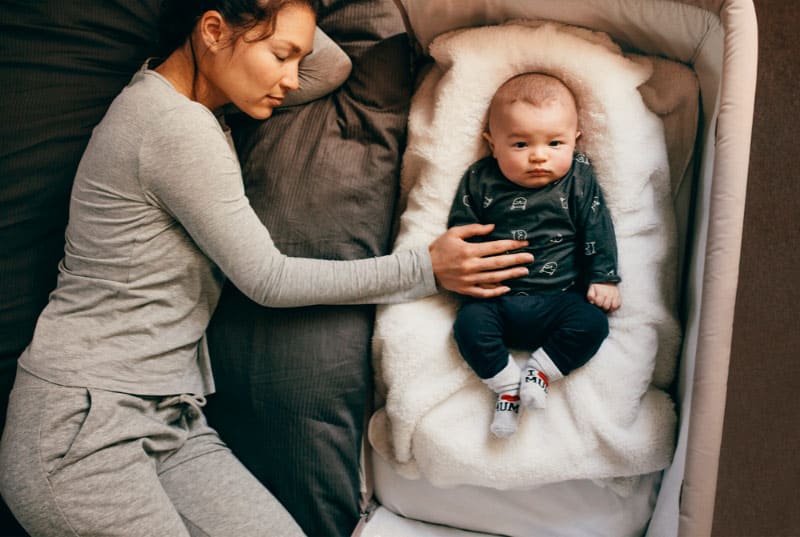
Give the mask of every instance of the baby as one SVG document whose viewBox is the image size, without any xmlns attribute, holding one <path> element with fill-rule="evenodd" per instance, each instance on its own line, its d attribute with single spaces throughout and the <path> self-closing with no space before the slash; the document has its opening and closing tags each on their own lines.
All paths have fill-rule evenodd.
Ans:
<svg viewBox="0 0 800 537">
<path fill-rule="evenodd" d="M 488 300 L 468 299 L 459 310 L 454 327 L 454 335 L 462 356 L 486 385 L 498 395 L 491 430 L 498 437 L 508 437 L 516 431 L 520 406 L 544 409 L 550 381 L 556 381 L 587 362 L 594 355 L 609 332 L 606 313 L 615 311 L 621 304 L 618 282 L 616 241 L 612 221 L 587 156 L 574 152 L 579 133 L 576 101 L 570 90 L 557 78 L 539 73 L 527 73 L 510 78 L 497 90 L 490 104 L 487 131 L 483 134 L 493 154 L 469 166 L 462 179 L 449 216 L 448 227 L 471 223 L 496 224 L 492 233 L 477 240 L 508 238 L 527 240 L 534 259 L 528 276 L 505 282 L 512 290 L 506 295 Z M 534 350 L 522 371 L 509 354 L 509 346 Z"/>
</svg>

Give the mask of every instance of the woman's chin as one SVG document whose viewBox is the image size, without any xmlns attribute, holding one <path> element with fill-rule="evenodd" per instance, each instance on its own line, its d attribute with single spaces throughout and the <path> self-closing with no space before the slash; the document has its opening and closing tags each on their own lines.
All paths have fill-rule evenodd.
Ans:
<svg viewBox="0 0 800 537">
<path fill-rule="evenodd" d="M 273 111 L 273 107 L 269 106 L 260 106 L 256 107 L 249 107 L 246 109 L 239 109 L 245 113 L 253 119 L 262 120 L 268 119 L 272 115 Z"/>
</svg>

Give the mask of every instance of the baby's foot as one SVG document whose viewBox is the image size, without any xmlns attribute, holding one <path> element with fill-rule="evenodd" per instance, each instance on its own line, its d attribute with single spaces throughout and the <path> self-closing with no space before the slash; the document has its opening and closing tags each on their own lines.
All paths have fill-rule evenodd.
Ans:
<svg viewBox="0 0 800 537">
<path fill-rule="evenodd" d="M 543 409 L 546 405 L 546 400 L 549 388 L 549 381 L 548 377 L 529 362 L 523 370 L 522 368 L 519 394 L 521 402 L 525 407 Z"/>
<path fill-rule="evenodd" d="M 516 432 L 518 422 L 520 406 L 519 402 L 520 398 L 517 389 L 499 394 L 497 398 L 496 403 L 493 421 L 490 427 L 491 432 L 498 438 L 503 438 L 511 436 Z"/>
</svg>

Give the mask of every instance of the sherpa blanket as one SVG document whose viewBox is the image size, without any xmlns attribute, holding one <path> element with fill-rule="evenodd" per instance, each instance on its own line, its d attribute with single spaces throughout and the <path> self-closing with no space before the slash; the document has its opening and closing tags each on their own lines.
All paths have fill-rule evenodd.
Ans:
<svg viewBox="0 0 800 537">
<path fill-rule="evenodd" d="M 462 360 L 452 338 L 452 325 L 461 297 L 446 292 L 412 303 L 384 306 L 378 309 L 373 346 L 378 390 L 386 402 L 370 421 L 370 442 L 406 478 L 424 477 L 438 487 L 468 484 L 500 488 L 527 488 L 546 483 L 581 478 L 600 479 L 633 476 L 665 468 L 672 456 L 676 418 L 672 401 L 664 390 L 671 380 L 681 335 L 675 315 L 676 241 L 667 154 L 662 121 L 646 107 L 637 88 L 651 76 L 654 64 L 646 57 L 627 56 L 604 34 L 549 22 L 516 22 L 503 25 L 460 30 L 442 35 L 431 44 L 430 53 L 435 62 L 415 94 L 410 112 L 408 146 L 404 156 L 401 183 L 405 194 L 395 250 L 429 243 L 445 231 L 448 213 L 459 179 L 468 165 L 489 153 L 481 137 L 490 100 L 496 89 L 511 76 L 532 70 L 557 75 L 577 96 L 581 134 L 578 148 L 592 160 L 614 221 L 618 243 L 623 308 L 609 316 L 610 335 L 590 363 L 551 386 L 546 410 L 523 410 L 516 435 L 498 440 L 489 432 L 495 397 Z M 521 363 L 530 351 L 519 349 L 513 354 Z"/>
</svg>

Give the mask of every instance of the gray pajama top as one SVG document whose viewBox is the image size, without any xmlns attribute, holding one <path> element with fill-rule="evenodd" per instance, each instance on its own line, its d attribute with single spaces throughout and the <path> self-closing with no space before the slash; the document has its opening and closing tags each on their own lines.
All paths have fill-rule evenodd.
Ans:
<svg viewBox="0 0 800 537">
<path fill-rule="evenodd" d="M 57 286 L 37 323 L 32 342 L 19 359 L 22 369 L 56 384 L 91 387 L 143 395 L 165 395 L 181 393 L 213 393 L 214 387 L 203 337 L 226 276 L 251 299 L 265 306 L 290 307 L 317 304 L 391 303 L 434 294 L 436 287 L 427 247 L 364 260 L 334 261 L 287 257 L 279 252 L 245 196 L 240 166 L 219 121 L 207 108 L 179 94 L 164 77 L 144 67 L 114 101 L 103 120 L 97 125 L 79 165 L 73 187 L 64 256 L 60 263 Z"/>
</svg>

